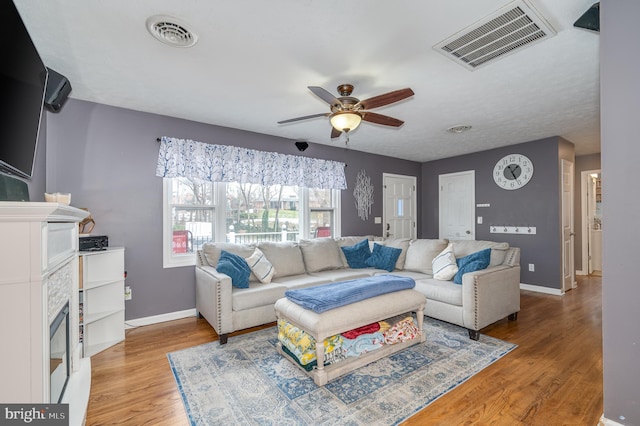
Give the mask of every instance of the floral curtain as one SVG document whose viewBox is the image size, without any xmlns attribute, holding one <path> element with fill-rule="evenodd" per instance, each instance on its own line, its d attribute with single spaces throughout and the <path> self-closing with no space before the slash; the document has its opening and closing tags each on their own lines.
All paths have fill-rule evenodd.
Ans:
<svg viewBox="0 0 640 426">
<path fill-rule="evenodd" d="M 165 136 L 161 138 L 156 175 L 162 177 L 184 177 L 214 182 L 227 182 L 254 183 L 264 185 L 281 185 L 328 189 L 347 189 L 344 171 L 345 164 L 340 162 L 254 150 L 232 146 L 211 144 Z"/>
</svg>

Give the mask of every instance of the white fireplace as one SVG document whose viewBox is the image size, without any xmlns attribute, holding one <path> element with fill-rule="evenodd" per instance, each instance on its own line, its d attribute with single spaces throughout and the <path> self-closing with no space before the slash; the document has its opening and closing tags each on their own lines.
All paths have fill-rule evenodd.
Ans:
<svg viewBox="0 0 640 426">
<path fill-rule="evenodd" d="M 78 223 L 89 213 L 79 209 L 54 203 L 0 202 L 0 234 L 2 238 L 0 250 L 0 340 L 10 350 L 0 351 L 0 400 L 4 403 L 69 403 L 70 425 L 83 424 L 88 402 L 90 383 L 90 359 L 81 358 L 78 334 Z"/>
</svg>

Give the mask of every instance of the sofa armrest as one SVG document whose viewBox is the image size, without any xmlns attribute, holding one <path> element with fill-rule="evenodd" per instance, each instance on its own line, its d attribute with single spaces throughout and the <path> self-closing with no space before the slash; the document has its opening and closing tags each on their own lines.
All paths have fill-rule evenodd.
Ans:
<svg viewBox="0 0 640 426">
<path fill-rule="evenodd" d="M 473 330 L 479 330 L 520 310 L 520 266 L 511 266 L 500 265 L 498 266 L 464 274 L 462 278 L 463 324 L 466 328 Z"/>
<path fill-rule="evenodd" d="M 196 276 L 196 310 L 200 314 L 209 322 L 219 336 L 235 331 L 233 326 L 232 311 L 232 289 L 231 278 L 227 275 L 219 272 L 214 268 L 210 266 L 196 266 L 195 270 Z"/>
</svg>

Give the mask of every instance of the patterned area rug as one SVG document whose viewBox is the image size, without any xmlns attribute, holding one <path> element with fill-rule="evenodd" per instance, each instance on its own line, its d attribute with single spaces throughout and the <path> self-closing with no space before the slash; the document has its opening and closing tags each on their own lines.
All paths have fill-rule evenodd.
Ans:
<svg viewBox="0 0 640 426">
<path fill-rule="evenodd" d="M 191 425 L 335 425 L 392 425 L 403 421 L 514 349 L 516 345 L 483 335 L 476 341 L 470 340 L 465 329 L 425 317 L 426 343 L 416 345 L 377 361 L 333 381 L 320 388 L 296 366 L 276 352 L 277 331 L 274 327 L 230 338 L 226 345 L 219 345 L 218 341 L 167 354 L 169 361 L 183 400 Z"/>
</svg>

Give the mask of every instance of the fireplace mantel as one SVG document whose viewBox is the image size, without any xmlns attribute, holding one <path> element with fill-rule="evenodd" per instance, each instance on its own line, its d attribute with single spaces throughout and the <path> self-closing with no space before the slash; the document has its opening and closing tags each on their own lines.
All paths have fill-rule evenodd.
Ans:
<svg viewBox="0 0 640 426">
<path fill-rule="evenodd" d="M 73 207 L 56 203 L 44 202 L 3 202 L 0 202 L 0 222 L 78 222 L 90 215 L 87 211 Z"/>
<path fill-rule="evenodd" d="M 78 271 L 78 222 L 88 216 L 88 212 L 72 207 L 55 203 L 35 202 L 0 202 L 0 233 L 2 240 L 0 252 L 0 338 L 6 350 L 0 351 L 0 375 L 2 382 L 0 389 L 0 400 L 4 403 L 49 403 L 49 328 L 51 316 L 57 314 L 49 312 L 49 282 L 66 270 Z M 67 389 L 77 392 L 70 405 L 70 424 L 82 424 L 88 400 L 90 379 L 90 362 L 79 357 L 78 332 L 78 305 L 77 300 L 78 274 L 68 273 L 70 284 L 71 375 Z"/>
</svg>

